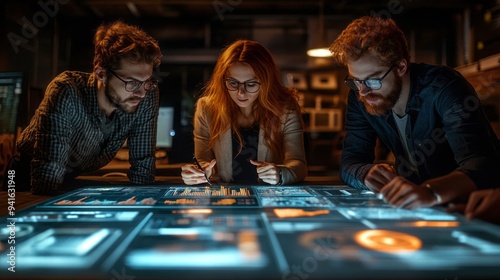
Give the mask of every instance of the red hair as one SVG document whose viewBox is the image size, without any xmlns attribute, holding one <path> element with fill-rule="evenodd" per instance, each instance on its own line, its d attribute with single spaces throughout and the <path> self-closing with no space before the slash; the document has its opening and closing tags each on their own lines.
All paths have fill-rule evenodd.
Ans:
<svg viewBox="0 0 500 280">
<path fill-rule="evenodd" d="M 397 64 L 404 58 L 409 64 L 410 60 L 406 37 L 402 31 L 392 19 L 384 19 L 379 17 L 369 16 L 365 16 L 351 22 L 348 26 L 338 37 L 332 44 L 329 49 L 332 53 L 333 57 L 341 64 L 346 65 L 349 60 L 355 61 L 367 54 L 374 54 L 378 56 L 384 64 L 389 66 Z"/>
<path fill-rule="evenodd" d="M 240 143 L 240 152 L 243 147 L 239 124 L 235 121 L 241 112 L 237 104 L 232 100 L 224 82 L 230 67 L 236 63 L 246 64 L 252 68 L 261 85 L 258 98 L 253 105 L 253 117 L 260 125 L 260 129 L 264 131 L 264 138 L 273 155 L 275 161 L 282 162 L 284 155 L 283 147 L 282 116 L 290 112 L 300 113 L 301 111 L 296 90 L 285 87 L 279 70 L 275 63 L 271 54 L 267 49 L 255 41 L 245 40 L 237 40 L 225 48 L 219 56 L 214 70 L 210 79 L 204 88 L 203 96 L 207 98 L 207 108 L 212 118 L 210 126 L 210 147 L 212 147 L 219 136 L 229 128 L 237 135 Z"/>
</svg>

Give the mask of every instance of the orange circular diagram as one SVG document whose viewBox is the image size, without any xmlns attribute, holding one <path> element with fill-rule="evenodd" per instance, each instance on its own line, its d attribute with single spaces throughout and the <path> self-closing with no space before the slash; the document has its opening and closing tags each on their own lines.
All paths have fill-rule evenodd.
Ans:
<svg viewBox="0 0 500 280">
<path fill-rule="evenodd" d="M 354 240 L 360 245 L 364 247 L 369 249 L 386 253 L 407 253 L 417 251 L 422 247 L 422 242 L 418 237 L 408 234 L 394 231 L 384 230 L 365 230 L 359 232 L 354 235 Z"/>
</svg>

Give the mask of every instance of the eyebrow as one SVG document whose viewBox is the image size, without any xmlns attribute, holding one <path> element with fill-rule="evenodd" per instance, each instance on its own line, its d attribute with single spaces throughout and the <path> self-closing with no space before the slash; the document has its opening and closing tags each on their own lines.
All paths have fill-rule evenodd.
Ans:
<svg viewBox="0 0 500 280">
<path fill-rule="evenodd" d="M 150 77 L 145 80 L 140 80 L 133 77 L 127 76 L 122 75 L 124 74 L 116 73 L 121 76 L 122 76 L 122 78 L 126 80 L 131 81 L 145 82 L 152 79 L 152 77 L 153 79 L 155 75 L 153 72 Z"/>
<path fill-rule="evenodd" d="M 237 79 L 230 76 L 226 79 L 231 79 L 241 83 L 250 82 L 258 82 L 257 78 L 253 78 L 242 82 Z"/>
<path fill-rule="evenodd" d="M 376 71 L 369 75 L 364 79 L 360 79 L 353 76 L 352 77 L 348 71 L 347 74 L 347 78 L 350 78 L 354 80 L 366 80 L 372 78 L 373 78 L 373 76 L 382 74 L 384 73 L 383 70 L 379 70 L 381 71 Z"/>
</svg>

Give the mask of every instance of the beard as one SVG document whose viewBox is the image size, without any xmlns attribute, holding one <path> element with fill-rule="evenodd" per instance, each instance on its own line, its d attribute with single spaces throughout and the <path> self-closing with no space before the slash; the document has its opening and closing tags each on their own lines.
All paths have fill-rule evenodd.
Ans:
<svg viewBox="0 0 500 280">
<path fill-rule="evenodd" d="M 113 106 L 125 112 L 126 113 L 132 113 L 136 112 L 140 103 L 136 105 L 131 105 L 126 102 L 131 101 L 142 101 L 142 98 L 136 97 L 132 97 L 122 100 L 118 95 L 114 89 L 110 89 L 108 84 L 106 84 L 105 91 L 105 95 L 109 103 Z"/>
<path fill-rule="evenodd" d="M 366 109 L 369 114 L 379 116 L 383 115 L 394 107 L 400 96 L 402 87 L 402 78 L 395 75 L 395 82 L 393 88 L 390 90 L 388 95 L 384 97 L 383 95 L 375 93 L 370 93 L 365 96 L 358 95 L 358 99 L 363 103 Z M 382 101 L 376 105 L 372 105 L 367 102 L 366 99 L 378 99 Z"/>
</svg>

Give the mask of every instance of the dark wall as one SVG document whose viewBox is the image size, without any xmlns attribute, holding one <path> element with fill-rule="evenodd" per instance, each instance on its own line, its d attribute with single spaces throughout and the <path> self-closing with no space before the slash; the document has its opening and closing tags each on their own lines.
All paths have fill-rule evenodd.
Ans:
<svg viewBox="0 0 500 280">
<path fill-rule="evenodd" d="M 214 16 L 214 10 L 207 11 L 208 15 L 203 17 L 159 18 L 114 17 L 98 16 L 83 5 L 84 1 L 62 1 L 57 7 L 45 8 L 38 3 L 46 3 L 50 0 L 33 1 L 3 0 L 0 4 L 0 71 L 21 71 L 27 74 L 27 90 L 32 89 L 33 95 L 27 97 L 35 102 L 53 77 L 65 70 L 92 71 L 93 47 L 92 40 L 94 32 L 100 24 L 120 19 L 139 26 L 158 39 L 166 60 L 160 67 L 162 81 L 160 85 L 162 105 L 175 107 L 175 126 L 174 148 L 170 154 L 172 162 L 190 161 L 192 151 L 192 115 L 194 103 L 210 74 L 218 51 L 233 40 L 241 38 L 257 40 L 271 50 L 283 72 L 309 72 L 318 70 L 317 61 L 306 57 L 305 52 L 318 36 L 318 17 L 312 14 L 292 15 L 276 10 L 253 10 L 251 14 L 241 14 L 244 5 L 227 14 L 223 22 Z M 334 5 L 329 2 L 329 8 L 339 8 L 339 14 L 330 13 L 325 16 L 325 39 L 329 44 L 352 19 L 375 12 L 394 18 L 408 36 L 414 61 L 441 64 L 456 67 L 466 62 L 463 38 L 464 7 L 436 8 L 429 7 L 415 8 L 416 1 L 401 1 L 401 10 L 391 12 L 387 5 L 395 1 L 380 1 L 373 7 L 374 1 L 360 1 L 359 11 L 342 11 L 341 4 Z M 492 0 L 487 0 L 484 5 L 473 5 L 469 11 L 472 31 L 470 59 L 477 60 L 498 52 L 500 48 L 500 32 L 498 10 L 492 9 L 497 4 Z M 330 63 L 318 66 L 326 71 L 339 70 Z M 203 53 L 203 61 L 198 61 L 189 54 Z M 78 16 L 75 7 L 85 14 L 90 16 Z M 26 121 L 30 118 L 32 108 L 27 110 Z M 485 15 L 490 11 L 490 20 L 486 20 Z M 189 58 L 184 63 L 183 58 Z"/>
</svg>

